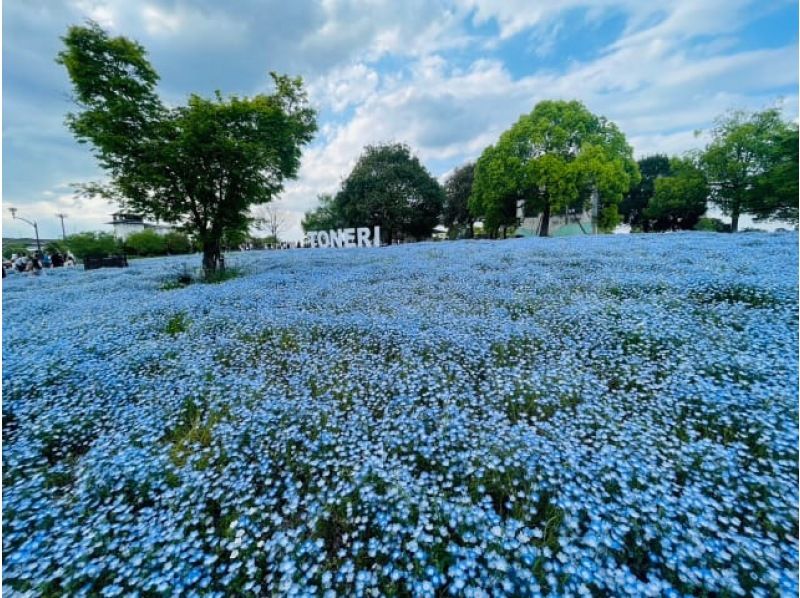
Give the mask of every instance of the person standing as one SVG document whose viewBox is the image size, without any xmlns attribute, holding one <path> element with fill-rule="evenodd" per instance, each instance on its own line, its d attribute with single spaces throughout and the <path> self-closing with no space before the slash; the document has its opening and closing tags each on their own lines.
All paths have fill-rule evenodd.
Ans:
<svg viewBox="0 0 800 598">
<path fill-rule="evenodd" d="M 15 259 L 14 265 L 15 269 L 20 273 L 26 271 L 27 259 L 24 255 L 20 255 Z"/>
</svg>

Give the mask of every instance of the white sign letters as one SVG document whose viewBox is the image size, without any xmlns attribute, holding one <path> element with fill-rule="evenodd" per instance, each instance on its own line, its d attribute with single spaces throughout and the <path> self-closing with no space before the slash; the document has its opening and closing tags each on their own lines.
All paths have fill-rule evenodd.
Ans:
<svg viewBox="0 0 800 598">
<path fill-rule="evenodd" d="M 320 231 L 310 231 L 307 233 L 311 248 L 316 247 L 327 248 L 334 247 L 338 248 L 373 247 L 380 247 L 380 226 L 374 226 L 372 233 L 372 239 L 370 239 L 370 229 L 366 227 L 337 229 L 338 230 Z"/>
</svg>

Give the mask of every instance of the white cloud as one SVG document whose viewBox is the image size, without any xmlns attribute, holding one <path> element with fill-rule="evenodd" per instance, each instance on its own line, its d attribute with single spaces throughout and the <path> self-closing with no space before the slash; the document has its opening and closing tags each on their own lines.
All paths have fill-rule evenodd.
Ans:
<svg viewBox="0 0 800 598">
<path fill-rule="evenodd" d="M 185 20 L 177 11 L 169 12 L 153 5 L 146 5 L 142 7 L 142 17 L 144 21 L 146 31 L 151 35 L 174 34 L 179 31 L 185 24 Z"/>
<path fill-rule="evenodd" d="M 101 0 L 75 0 L 74 5 L 78 10 L 86 15 L 90 19 L 96 22 L 103 27 L 107 28 L 111 28 L 115 27 L 114 13 L 111 7 Z"/>
<path fill-rule="evenodd" d="M 311 82 L 309 88 L 309 95 L 313 104 L 319 107 L 329 107 L 335 112 L 340 112 L 353 105 L 361 104 L 369 99 L 379 85 L 380 78 L 377 72 L 363 63 L 356 63 L 337 68 L 325 75 Z"/>
</svg>

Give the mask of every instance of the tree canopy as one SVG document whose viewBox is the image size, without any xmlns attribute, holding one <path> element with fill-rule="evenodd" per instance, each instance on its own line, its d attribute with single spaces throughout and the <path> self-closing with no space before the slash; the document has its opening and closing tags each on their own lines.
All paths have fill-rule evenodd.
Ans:
<svg viewBox="0 0 800 598">
<path fill-rule="evenodd" d="M 647 229 L 656 231 L 673 230 L 692 230 L 706 211 L 706 203 L 708 195 L 708 186 L 704 175 L 691 158 L 674 158 L 669 161 L 669 175 L 656 178 L 654 182 L 654 193 L 643 213 L 643 220 L 647 222 Z"/>
<path fill-rule="evenodd" d="M 502 134 L 497 143 L 484 151 L 476 165 L 470 209 L 473 214 L 484 219 L 485 226 L 491 230 L 515 221 L 517 201 L 524 201 L 526 210 L 542 213 L 541 235 L 548 235 L 550 214 L 571 208 L 582 210 L 588 207 L 592 191 L 597 190 L 600 202 L 599 226 L 604 229 L 613 228 L 619 221 L 617 205 L 629 188 L 639 181 L 638 168 L 632 156 L 632 149 L 617 126 L 603 117 L 592 114 L 578 101 L 543 101 L 536 105 L 531 113 L 523 116 L 508 130 Z"/>
<path fill-rule="evenodd" d="M 736 232 L 741 214 L 749 213 L 765 218 L 782 216 L 796 219 L 797 209 L 797 126 L 783 121 L 778 108 L 770 108 L 759 112 L 736 111 L 719 118 L 711 132 L 712 139 L 702 154 L 702 164 L 708 178 L 712 200 L 731 220 L 731 232 Z"/>
<path fill-rule="evenodd" d="M 98 162 L 111 178 L 108 184 L 93 183 L 83 186 L 84 193 L 112 198 L 127 208 L 169 222 L 180 222 L 203 244 L 203 268 L 213 271 L 217 267 L 223 235 L 246 228 L 249 206 L 268 202 L 283 189 L 284 181 L 297 175 L 301 148 L 311 140 L 316 128 L 315 111 L 309 107 L 301 79 L 271 73 L 274 92 L 251 97 L 225 96 L 218 92 L 209 100 L 193 93 L 185 106 L 166 107 L 155 93 L 158 77 L 140 44 L 122 37 L 111 37 L 94 22 L 84 26 L 71 26 L 63 39 L 65 47 L 58 57 L 70 76 L 78 112 L 67 116 L 67 124 L 80 142 L 91 144 Z"/>
<path fill-rule="evenodd" d="M 790 123 L 784 129 L 778 132 L 771 147 L 771 154 L 768 158 L 768 166 L 762 174 L 756 177 L 753 183 L 752 201 L 749 206 L 750 213 L 754 215 L 756 220 L 764 220 L 775 219 L 798 223 L 798 149 L 799 141 L 797 124 Z"/>
<path fill-rule="evenodd" d="M 305 213 L 304 217 L 301 222 L 304 232 L 335 229 L 345 226 L 335 196 L 331 194 L 320 194 L 317 199 L 319 203 L 318 207 L 310 211 Z"/>
<path fill-rule="evenodd" d="M 658 177 L 670 176 L 670 159 L 667 155 L 658 154 L 643 158 L 637 161 L 641 178 L 638 184 L 632 186 L 620 204 L 619 209 L 623 221 L 634 229 L 649 230 L 649 222 L 644 216 L 644 212 L 655 192 L 655 182 Z"/>
<path fill-rule="evenodd" d="M 438 222 L 444 201 L 444 192 L 439 184 L 412 153 L 407 145 L 395 143 L 375 146 L 367 146 L 334 199 L 321 206 L 323 211 L 314 211 L 306 215 L 303 226 L 308 230 L 313 230 L 315 226 L 332 224 L 352 226 L 380 226 L 383 240 L 389 243 L 395 238 L 399 237 L 420 239 L 429 236 Z"/>
<path fill-rule="evenodd" d="M 445 195 L 442 218 L 443 224 L 452 229 L 462 229 L 469 239 L 474 235 L 473 227 L 475 219 L 469 209 L 469 198 L 472 191 L 475 163 L 468 163 L 456 169 L 446 180 L 444 185 Z"/>
</svg>

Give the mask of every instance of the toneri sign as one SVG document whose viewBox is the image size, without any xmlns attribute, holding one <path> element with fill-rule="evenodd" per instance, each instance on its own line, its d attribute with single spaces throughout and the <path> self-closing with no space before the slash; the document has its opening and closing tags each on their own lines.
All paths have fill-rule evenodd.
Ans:
<svg viewBox="0 0 800 598">
<path fill-rule="evenodd" d="M 311 247 L 319 247 L 328 248 L 333 247 L 344 248 L 367 247 L 380 247 L 380 227 L 376 226 L 371 231 L 368 227 L 348 228 L 325 231 L 310 231 L 307 233 Z M 370 231 L 373 234 L 370 240 Z"/>
</svg>

